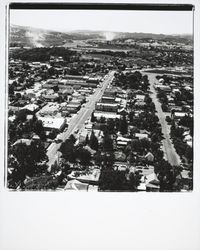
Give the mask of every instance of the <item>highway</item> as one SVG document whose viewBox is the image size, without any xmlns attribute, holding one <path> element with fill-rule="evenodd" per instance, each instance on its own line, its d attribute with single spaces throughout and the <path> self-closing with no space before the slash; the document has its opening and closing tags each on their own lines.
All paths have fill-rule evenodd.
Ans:
<svg viewBox="0 0 200 250">
<path fill-rule="evenodd" d="M 159 120 L 160 123 L 162 128 L 162 131 L 164 138 L 162 141 L 162 149 L 164 153 L 164 158 L 173 166 L 177 166 L 181 163 L 180 156 L 177 154 L 173 144 L 170 137 L 170 127 L 166 121 L 166 116 L 164 112 L 162 110 L 160 101 L 158 100 L 156 91 L 154 87 L 154 84 L 157 80 L 155 76 L 159 74 L 144 72 L 140 72 L 147 75 L 148 75 L 148 77 L 150 85 L 150 89 L 151 93 L 150 95 L 155 105 L 155 106 Z"/>
<path fill-rule="evenodd" d="M 72 133 L 73 135 L 75 131 L 80 130 L 83 126 L 85 122 L 91 115 L 95 108 L 95 104 L 102 96 L 105 90 L 109 85 L 112 81 L 114 76 L 115 71 L 110 71 L 105 77 L 103 82 L 102 82 L 100 87 L 97 87 L 93 95 L 89 96 L 88 98 L 88 102 L 83 105 L 76 115 L 73 116 L 68 125 L 68 127 L 66 131 L 60 134 L 59 133 L 59 138 L 63 141 L 65 141 Z M 57 159 L 57 153 L 61 145 L 61 143 L 56 143 L 54 142 L 48 147 L 47 152 L 48 160 L 47 164 L 51 169 L 51 165 L 54 164 Z"/>
</svg>

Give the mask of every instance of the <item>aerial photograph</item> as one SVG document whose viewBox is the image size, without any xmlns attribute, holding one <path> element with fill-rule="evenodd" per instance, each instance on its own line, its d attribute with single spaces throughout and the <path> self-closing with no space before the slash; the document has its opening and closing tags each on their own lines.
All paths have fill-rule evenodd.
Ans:
<svg viewBox="0 0 200 250">
<path fill-rule="evenodd" d="M 10 9 L 8 24 L 7 88 L 6 125 L 6 136 L 5 187 L 11 191 L 52 191 L 119 192 L 191 192 L 193 188 L 193 41 L 193 10 L 165 10 L 145 10 L 49 9 Z"/>
</svg>

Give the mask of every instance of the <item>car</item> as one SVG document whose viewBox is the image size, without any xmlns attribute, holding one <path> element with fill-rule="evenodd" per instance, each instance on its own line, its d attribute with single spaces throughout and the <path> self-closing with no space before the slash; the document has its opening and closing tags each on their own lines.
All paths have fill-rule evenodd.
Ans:
<svg viewBox="0 0 200 250">
<path fill-rule="evenodd" d="M 55 139 L 55 143 L 58 143 L 56 144 L 61 143 L 64 141 L 61 139 Z"/>
</svg>

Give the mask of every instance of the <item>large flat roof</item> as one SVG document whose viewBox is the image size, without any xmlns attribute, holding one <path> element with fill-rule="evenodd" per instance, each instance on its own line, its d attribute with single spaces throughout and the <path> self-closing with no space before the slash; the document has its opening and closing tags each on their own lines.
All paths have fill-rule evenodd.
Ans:
<svg viewBox="0 0 200 250">
<path fill-rule="evenodd" d="M 110 118 L 111 119 L 116 119 L 116 118 L 120 119 L 121 116 L 115 113 L 109 112 L 101 112 L 95 111 L 94 114 L 94 116 L 100 118 L 100 117 L 104 117 L 108 119 Z"/>
<path fill-rule="evenodd" d="M 43 117 L 39 117 L 38 119 L 42 121 L 44 127 L 47 128 L 54 129 L 52 128 L 57 129 L 61 129 L 62 127 L 65 123 L 65 118 L 59 118 Z"/>
</svg>

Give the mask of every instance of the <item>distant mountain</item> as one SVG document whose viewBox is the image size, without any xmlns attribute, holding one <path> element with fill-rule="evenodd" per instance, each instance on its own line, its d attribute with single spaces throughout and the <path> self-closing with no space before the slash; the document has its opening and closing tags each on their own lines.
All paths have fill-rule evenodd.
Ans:
<svg viewBox="0 0 200 250">
<path fill-rule="evenodd" d="M 192 41 L 192 35 L 186 34 L 181 35 L 177 34 L 173 35 L 160 34 L 146 33 L 141 33 L 133 32 L 135 33 L 123 32 L 118 32 L 115 38 L 118 39 L 145 39 L 162 40 L 166 40 L 168 41 L 173 40 L 179 42 L 183 42 Z"/>
<path fill-rule="evenodd" d="M 11 25 L 10 30 L 10 46 L 20 46 L 37 47 L 60 46 L 73 41 L 71 40 L 77 40 L 100 39 L 108 40 L 119 39 L 123 39 L 121 40 L 130 39 L 153 39 L 160 40 L 164 39 L 168 40 L 185 41 L 192 41 L 192 37 L 189 35 L 166 35 L 162 34 L 142 33 L 117 32 L 103 31 L 78 30 L 67 32 L 60 32 L 23 26 Z"/>
<path fill-rule="evenodd" d="M 11 25 L 10 30 L 10 43 L 16 45 L 20 45 L 34 47 L 56 46 L 64 45 L 65 43 L 70 41 L 71 40 L 77 40 L 98 39 L 102 39 L 103 37 L 102 35 L 97 32 L 59 32 L 29 27 L 19 26 L 15 25 Z"/>
</svg>

